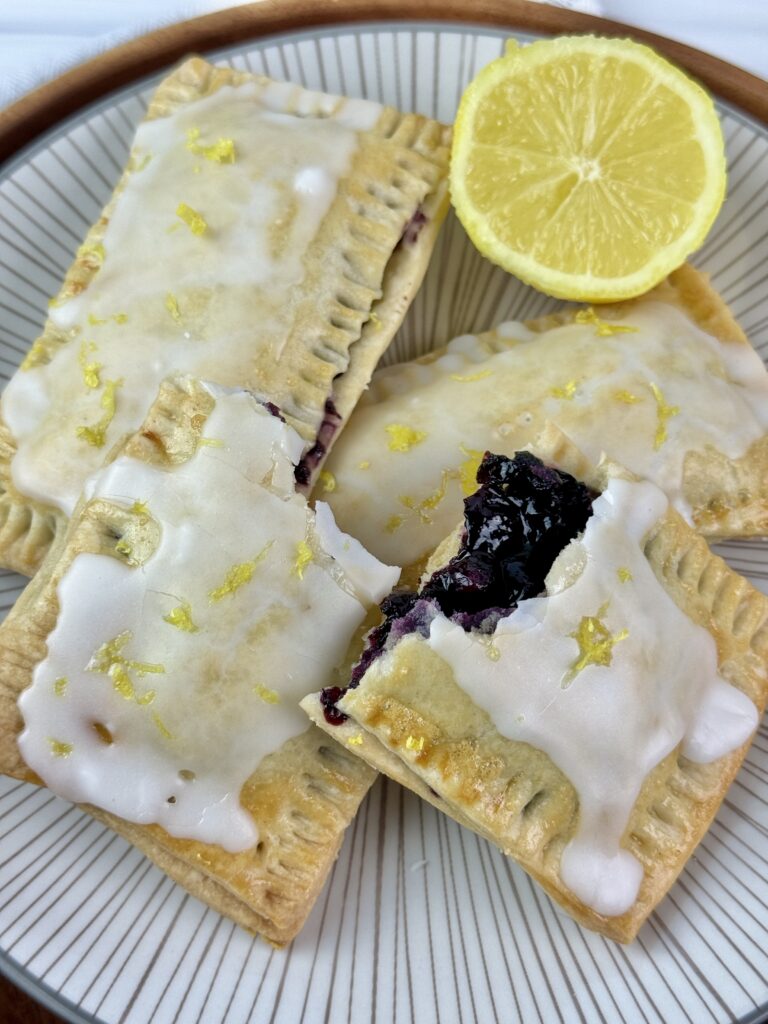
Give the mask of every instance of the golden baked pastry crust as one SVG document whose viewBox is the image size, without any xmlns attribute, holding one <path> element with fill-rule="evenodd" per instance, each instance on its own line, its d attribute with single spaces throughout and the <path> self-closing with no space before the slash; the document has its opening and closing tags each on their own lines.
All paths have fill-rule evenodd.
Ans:
<svg viewBox="0 0 768 1024">
<path fill-rule="evenodd" d="M 309 445 L 315 440 L 323 420 L 326 399 L 332 395 L 336 410 L 345 421 L 368 382 L 377 362 L 391 340 L 419 286 L 448 203 L 446 177 L 451 129 L 433 120 L 384 107 L 374 128 L 359 133 L 359 144 L 348 173 L 340 180 L 337 194 L 303 258 L 307 274 L 297 293 L 291 327 L 283 341 L 279 361 L 270 350 L 244 352 L 241 378 L 219 383 L 250 388 L 270 398 Z M 16 447 L 11 433 L 0 417 L 0 564 L 29 576 L 37 570 L 54 535 L 66 521 L 64 513 L 21 494 L 11 482 L 10 466 Z M 267 78 L 211 65 L 197 57 L 184 62 L 159 86 L 148 108 L 147 119 L 164 118 L 183 106 L 213 94 L 224 86 L 254 83 L 259 90 L 271 85 Z M 120 195 L 138 164 L 132 156 L 108 204 L 85 238 L 55 300 L 58 304 L 86 291 L 99 269 L 98 249 Z M 59 348 L 73 341 L 49 319 L 33 347 L 34 364 L 48 362 Z M 287 102 L 307 115 L 327 116 L 322 105 L 323 95 L 296 87 Z M 426 216 L 413 243 L 398 245 L 405 227 L 416 209 Z M 194 365 L 177 369 L 194 373 Z"/>
<path fill-rule="evenodd" d="M 240 853 L 230 853 L 215 845 L 172 837 L 160 827 L 132 824 L 96 807 L 84 808 L 134 844 L 191 893 L 247 929 L 259 933 L 278 946 L 290 941 L 301 927 L 337 855 L 346 828 L 376 775 L 311 725 L 307 730 L 264 758 L 241 790 L 241 805 L 251 813 L 259 830 L 258 846 Z M 0 772 L 26 781 L 41 783 L 22 759 L 15 740 L 23 726 L 16 698 L 30 683 L 36 665 L 47 656 L 46 642 L 58 616 L 57 584 L 73 560 L 80 552 L 115 553 L 126 513 L 107 501 L 96 499 L 80 507 L 52 544 L 44 565 L 28 585 L 0 629 Z M 185 388 L 166 381 L 142 429 L 121 450 L 152 465 L 175 464 L 191 457 L 213 403 L 209 393 L 190 382 Z"/>
<path fill-rule="evenodd" d="M 477 707 L 456 682 L 450 667 L 418 636 L 408 636 L 392 649 L 384 662 L 374 663 L 357 688 L 349 691 L 339 705 L 350 717 L 341 734 L 324 720 L 317 697 L 306 698 L 302 705 L 321 728 L 342 740 L 360 732 L 365 740 L 348 748 L 497 845 L 515 860 L 582 924 L 620 942 L 631 942 L 648 915 L 669 889 L 709 825 L 749 747 L 748 743 L 712 764 L 696 764 L 673 752 L 647 775 L 622 841 L 644 866 L 644 879 L 635 905 L 619 917 L 605 917 L 579 902 L 559 879 L 559 860 L 575 830 L 579 807 L 574 787 L 546 754 L 528 745 L 507 739 L 498 732 L 488 714 Z M 763 710 L 768 696 L 768 600 L 725 564 L 671 508 L 644 539 L 644 551 L 660 583 L 684 613 L 709 631 L 716 642 L 720 674 Z M 605 461 L 595 470 L 558 430 L 551 429 L 531 449 L 545 461 L 572 473 L 599 491 L 611 475 L 628 475 Z M 444 563 L 456 546 L 457 534 L 448 538 L 427 572 Z M 425 738 L 420 751 L 409 737 Z"/>
</svg>

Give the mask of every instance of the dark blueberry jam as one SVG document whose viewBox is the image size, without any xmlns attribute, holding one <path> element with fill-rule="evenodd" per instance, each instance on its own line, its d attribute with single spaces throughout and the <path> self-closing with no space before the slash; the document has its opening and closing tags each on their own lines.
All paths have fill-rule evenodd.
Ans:
<svg viewBox="0 0 768 1024">
<path fill-rule="evenodd" d="M 398 242 L 398 246 L 402 244 L 414 244 L 417 240 L 422 229 L 428 219 L 419 205 L 408 221 Z"/>
<path fill-rule="evenodd" d="M 478 490 L 464 501 L 464 530 L 458 554 L 428 579 L 418 593 L 393 593 L 379 605 L 385 620 L 367 634 L 362 655 L 352 671 L 348 689 L 356 687 L 371 664 L 383 651 L 405 635 L 416 632 L 428 637 L 430 622 L 439 611 L 466 630 L 477 630 L 491 634 L 500 618 L 510 614 L 521 600 L 541 594 L 546 576 L 559 553 L 584 530 L 596 495 L 569 474 L 548 467 L 530 453 L 520 451 L 513 458 L 486 453 L 477 473 Z M 346 690 L 336 687 L 324 690 L 321 698 L 327 722 L 338 725 L 347 718 L 334 706 Z"/>
<path fill-rule="evenodd" d="M 310 484 L 314 471 L 325 454 L 342 421 L 331 398 L 325 401 L 324 416 L 318 431 L 315 442 L 304 454 L 295 469 L 294 475 L 298 487 L 306 487 Z"/>
<path fill-rule="evenodd" d="M 274 403 L 270 401 L 264 401 L 262 404 L 272 416 L 278 418 L 284 423 L 286 422 L 278 406 Z"/>
</svg>

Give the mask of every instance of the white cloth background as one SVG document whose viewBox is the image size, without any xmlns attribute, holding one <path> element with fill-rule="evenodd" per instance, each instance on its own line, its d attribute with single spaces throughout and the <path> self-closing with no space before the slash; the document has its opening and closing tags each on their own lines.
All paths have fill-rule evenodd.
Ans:
<svg viewBox="0 0 768 1024">
<path fill-rule="evenodd" d="M 47 0 L 0 0 L 0 108 L 30 89 L 95 54 L 151 29 L 236 4 L 235 0 Z M 644 27 L 703 49 L 768 79 L 768 0 L 549 0 L 557 6 L 576 9 Z M 471 16 L 472 0 L 468 0 L 467 13 Z"/>
</svg>

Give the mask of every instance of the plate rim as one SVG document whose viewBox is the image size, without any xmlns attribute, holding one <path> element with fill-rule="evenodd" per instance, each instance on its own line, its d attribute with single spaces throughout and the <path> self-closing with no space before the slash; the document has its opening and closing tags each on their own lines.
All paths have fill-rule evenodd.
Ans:
<svg viewBox="0 0 768 1024">
<path fill-rule="evenodd" d="M 544 34 L 593 32 L 613 36 L 628 36 L 650 45 L 691 73 L 713 92 L 768 126 L 768 81 L 705 52 L 653 32 L 584 13 L 529 0 L 474 0 L 470 13 L 462 0 L 368 0 L 262 0 L 167 25 L 107 50 L 34 89 L 0 112 L 0 165 L 39 136 L 69 116 L 114 91 L 173 64 L 192 52 L 210 52 L 278 33 L 347 24 L 410 22 L 445 24 L 527 31 Z"/>
<path fill-rule="evenodd" d="M 768 81 L 694 48 L 626 24 L 528 0 L 474 0 L 469 14 L 457 0 L 392 0 L 263 0 L 239 7 L 229 8 L 149 32 L 103 53 L 45 83 L 0 112 L 0 176 L 7 167 L 7 159 L 24 157 L 24 150 L 76 114 L 101 101 L 108 102 L 111 94 L 167 68 L 193 50 L 208 53 L 285 33 L 371 25 L 372 29 L 394 23 L 474 29 L 514 30 L 547 35 L 570 31 L 629 36 L 650 44 L 700 79 L 714 94 L 768 128 Z M 0 950 L 0 974 L 54 1013 L 75 1024 L 103 1021 L 69 1000 Z M 768 1003 L 742 1018 L 742 1024 L 768 1023 Z"/>
</svg>

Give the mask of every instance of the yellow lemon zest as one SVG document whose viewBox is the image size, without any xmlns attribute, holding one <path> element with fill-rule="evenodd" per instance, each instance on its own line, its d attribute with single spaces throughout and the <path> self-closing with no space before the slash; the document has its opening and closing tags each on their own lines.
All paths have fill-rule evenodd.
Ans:
<svg viewBox="0 0 768 1024">
<path fill-rule="evenodd" d="M 108 318 L 98 318 L 93 314 L 89 312 L 87 319 L 88 324 L 91 326 L 100 326 L 105 324 L 108 322 Z"/>
<path fill-rule="evenodd" d="M 469 375 L 463 375 L 456 373 L 450 374 L 450 379 L 459 382 L 464 383 L 475 382 L 491 376 L 493 371 L 489 370 L 485 370 Z"/>
<path fill-rule="evenodd" d="M 168 729 L 163 722 L 157 712 L 152 712 L 152 719 L 158 730 L 164 738 L 170 740 L 174 738 L 172 733 Z"/>
<path fill-rule="evenodd" d="M 348 745 L 354 746 L 358 746 L 363 744 L 363 737 L 361 733 L 355 735 L 348 738 L 347 741 Z"/>
<path fill-rule="evenodd" d="M 313 560 L 313 552 L 306 540 L 300 540 L 296 546 L 296 555 L 292 571 L 299 579 L 303 579 L 306 568 Z"/>
<path fill-rule="evenodd" d="M 217 142 L 206 147 L 197 143 L 200 136 L 200 129 L 196 127 L 187 131 L 187 150 L 212 162 L 223 164 L 233 164 L 236 156 L 234 141 L 230 138 L 219 138 Z"/>
<path fill-rule="evenodd" d="M 148 704 L 154 699 L 155 694 L 152 690 L 142 695 L 137 695 L 131 672 L 141 677 L 148 674 L 165 674 L 165 667 L 160 664 L 142 662 L 125 658 L 122 652 L 134 635 L 127 629 L 100 646 L 94 653 L 86 667 L 86 671 L 105 674 L 111 679 L 115 690 L 126 700 L 134 700 L 139 704 Z"/>
<path fill-rule="evenodd" d="M 123 379 L 109 380 L 105 382 L 100 404 L 104 412 L 100 420 L 90 426 L 86 425 L 81 426 L 76 429 L 76 436 L 95 447 L 104 447 L 106 432 L 114 417 L 116 409 L 116 390 L 123 385 Z"/>
<path fill-rule="evenodd" d="M 56 696 L 61 697 L 65 696 L 68 685 L 68 677 L 60 677 L 55 680 L 53 688 Z"/>
<path fill-rule="evenodd" d="M 336 479 L 332 473 L 328 470 L 324 470 L 319 473 L 319 478 L 323 488 L 323 493 L 330 493 L 335 491 L 337 484 Z"/>
<path fill-rule="evenodd" d="M 88 363 L 88 353 L 96 351 L 97 346 L 92 342 L 86 342 L 84 341 L 81 346 L 78 361 L 82 371 L 84 385 L 91 389 L 97 389 L 101 386 L 100 373 L 103 364 L 93 361 Z"/>
<path fill-rule="evenodd" d="M 233 595 L 240 589 L 251 581 L 258 565 L 266 556 L 273 543 L 270 540 L 252 561 L 236 564 L 227 571 L 224 582 L 217 588 L 210 591 L 208 596 L 211 602 L 218 602 L 228 595 Z"/>
<path fill-rule="evenodd" d="M 660 389 L 654 382 L 649 382 L 649 386 L 652 392 L 657 405 L 657 415 L 658 421 L 654 441 L 654 449 L 658 451 L 667 439 L 667 420 L 679 414 L 679 407 L 667 405 Z"/>
<path fill-rule="evenodd" d="M 581 324 L 591 324 L 595 326 L 597 337 L 606 337 L 624 333 L 634 333 L 638 332 L 639 328 L 628 325 L 623 325 L 609 322 L 602 319 L 598 316 L 593 307 L 590 306 L 577 311 L 574 316 L 574 322 Z"/>
<path fill-rule="evenodd" d="M 385 525 L 385 529 L 387 533 L 394 533 L 402 526 L 405 521 L 405 516 L 394 514 L 389 517 Z"/>
<path fill-rule="evenodd" d="M 477 474 L 484 455 L 483 451 L 468 448 L 462 444 L 459 449 L 468 457 L 459 467 L 459 477 L 461 484 L 463 495 L 468 496 L 477 489 Z"/>
<path fill-rule="evenodd" d="M 49 742 L 52 754 L 56 757 L 66 758 L 72 753 L 74 748 L 72 744 L 50 738 Z"/>
<path fill-rule="evenodd" d="M 613 647 L 628 636 L 629 632 L 625 629 L 613 636 L 602 621 L 608 604 L 601 606 L 597 616 L 583 616 L 577 629 L 568 636 L 575 639 L 579 648 L 579 655 L 570 668 L 563 681 L 563 687 L 569 685 L 578 674 L 589 665 L 608 667 L 612 663 Z"/>
<path fill-rule="evenodd" d="M 633 580 L 633 574 L 628 568 L 624 567 L 619 567 L 617 571 L 617 575 L 620 582 L 625 583 Z"/>
<path fill-rule="evenodd" d="M 182 322 L 182 317 L 178 301 L 175 295 L 170 292 L 166 294 L 164 303 L 166 309 L 170 314 L 173 320 L 178 324 Z"/>
<path fill-rule="evenodd" d="M 185 632 L 194 633 L 199 631 L 199 627 L 193 622 L 191 606 L 189 602 L 182 600 L 181 604 L 171 610 L 167 615 L 163 616 L 163 621 Z"/>
<path fill-rule="evenodd" d="M 578 381 L 574 380 L 570 380 L 562 387 L 554 387 L 550 389 L 550 395 L 553 397 L 565 400 L 571 400 L 573 399 L 578 386 Z"/>
<path fill-rule="evenodd" d="M 406 452 L 426 438 L 427 434 L 424 432 L 416 430 L 404 424 L 393 423 L 386 426 L 385 429 L 390 437 L 388 444 L 389 449 L 394 452 Z"/>
<path fill-rule="evenodd" d="M 226 443 L 223 440 L 214 438 L 209 438 L 200 436 L 197 440 L 197 448 L 203 447 L 224 448 Z"/>
<path fill-rule="evenodd" d="M 634 404 L 640 401 L 639 397 L 628 390 L 624 389 L 621 389 L 614 392 L 614 398 L 618 401 L 628 404 Z"/>
<path fill-rule="evenodd" d="M 358 469 L 365 470 L 369 469 L 371 465 L 370 460 L 362 460 L 358 465 Z"/>
<path fill-rule="evenodd" d="M 419 752 L 423 751 L 425 743 L 425 737 L 423 736 L 416 737 L 412 735 L 408 735 L 405 744 L 406 749 Z"/>
<path fill-rule="evenodd" d="M 182 202 L 178 206 L 176 210 L 176 214 L 187 226 L 194 235 L 199 236 L 204 235 L 208 228 L 208 224 L 202 214 L 195 210 L 187 204 Z"/>
<path fill-rule="evenodd" d="M 381 329 L 382 323 L 380 318 L 375 311 L 371 311 L 369 317 L 370 321 L 374 324 L 375 328 L 377 331 Z"/>
<path fill-rule="evenodd" d="M 149 516 L 149 512 L 147 503 L 139 500 L 135 500 L 128 510 L 129 514 L 135 515 L 141 518 L 145 518 Z"/>
<path fill-rule="evenodd" d="M 253 692 L 265 703 L 272 705 L 276 704 L 280 702 L 280 695 L 276 691 L 265 686 L 257 682 L 253 687 Z"/>
</svg>

